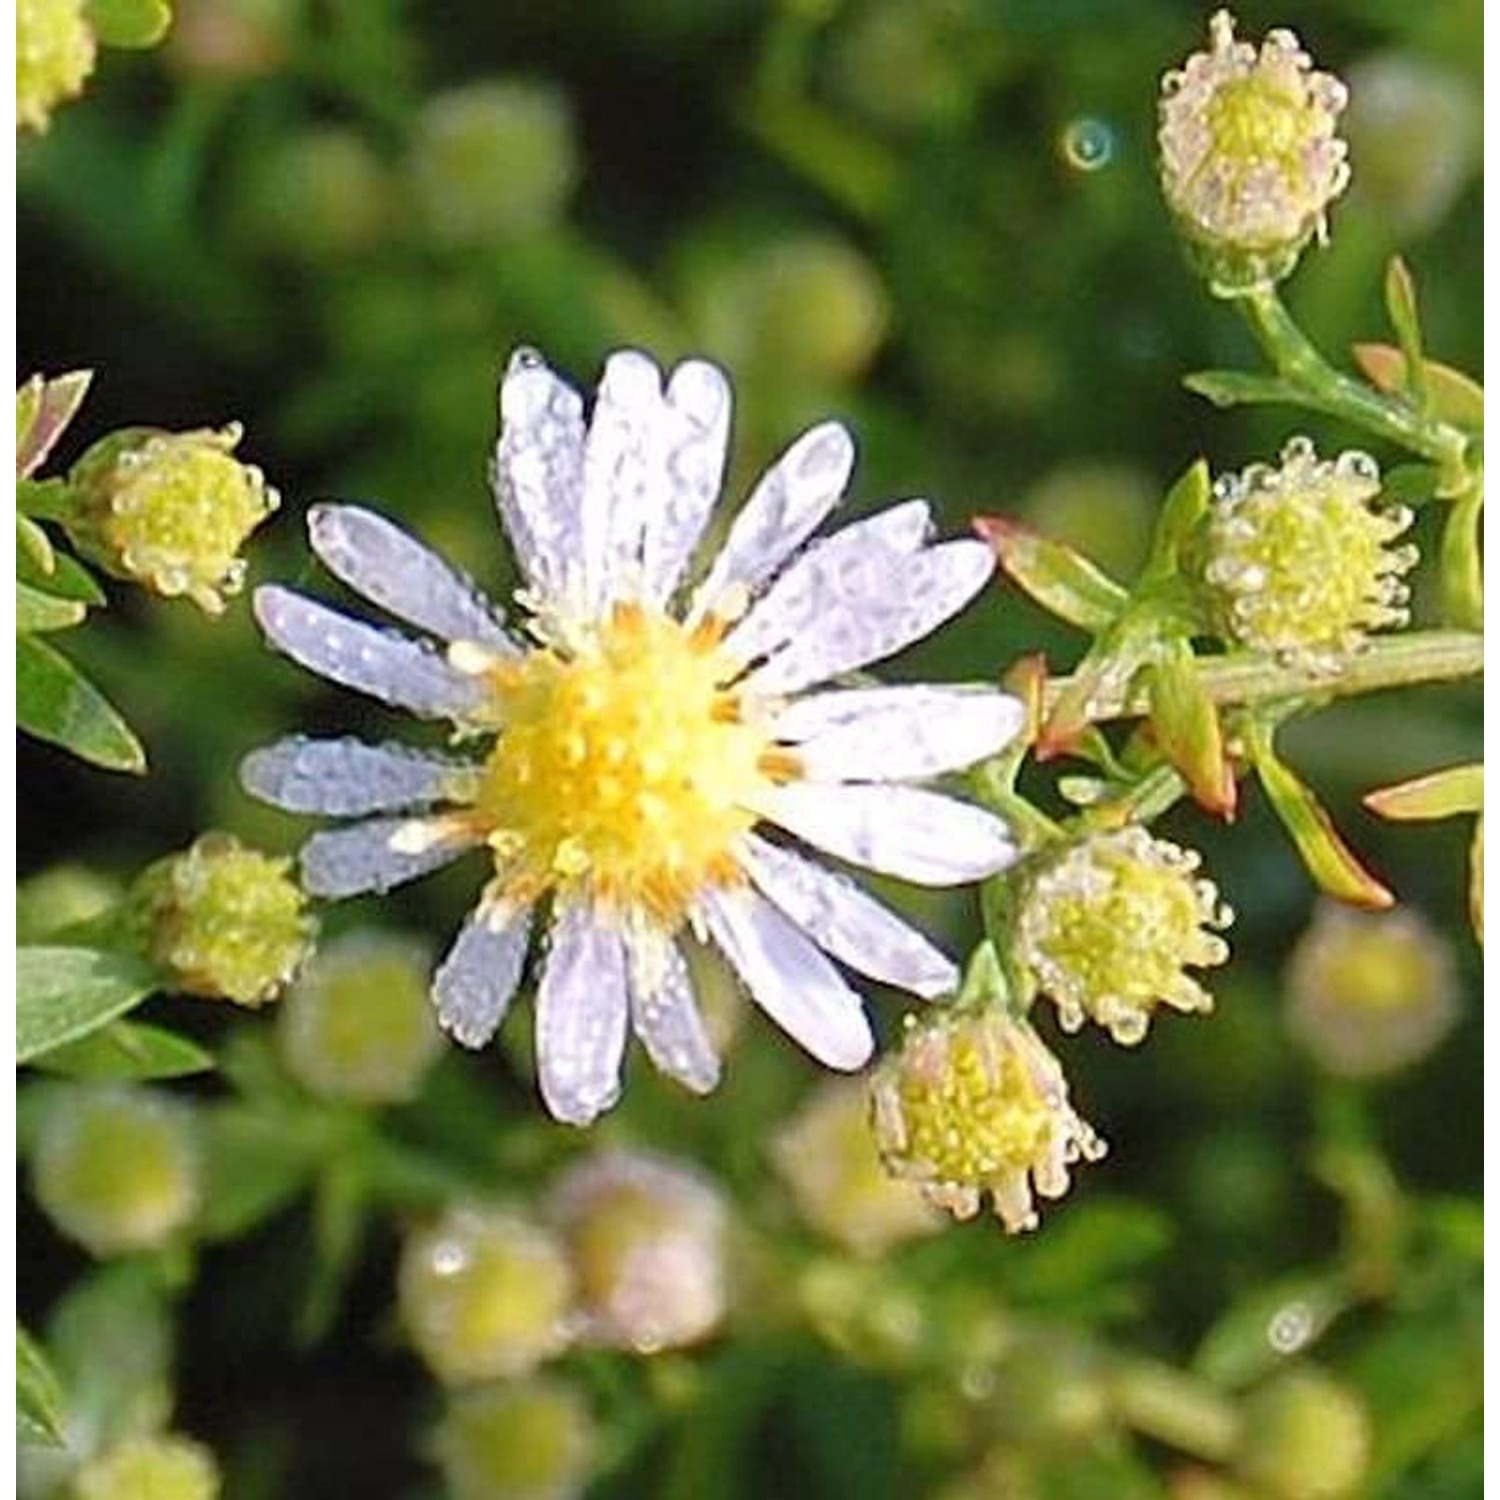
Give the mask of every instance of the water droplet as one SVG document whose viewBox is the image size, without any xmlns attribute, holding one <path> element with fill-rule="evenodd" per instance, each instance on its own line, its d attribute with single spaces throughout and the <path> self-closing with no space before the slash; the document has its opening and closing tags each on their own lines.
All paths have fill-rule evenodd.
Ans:
<svg viewBox="0 0 1500 1500">
<path fill-rule="evenodd" d="M 1093 117 L 1080 117 L 1067 125 L 1059 137 L 1058 148 L 1062 159 L 1070 166 L 1079 171 L 1092 172 L 1107 166 L 1113 158 L 1116 145 L 1115 131 L 1105 122 Z"/>
<path fill-rule="evenodd" d="M 1292 1354 L 1306 1344 L 1314 1331 L 1314 1320 L 1311 1310 L 1305 1302 L 1298 1301 L 1282 1306 L 1271 1319 L 1267 1331 L 1268 1341 L 1274 1349 L 1283 1354 Z"/>
</svg>

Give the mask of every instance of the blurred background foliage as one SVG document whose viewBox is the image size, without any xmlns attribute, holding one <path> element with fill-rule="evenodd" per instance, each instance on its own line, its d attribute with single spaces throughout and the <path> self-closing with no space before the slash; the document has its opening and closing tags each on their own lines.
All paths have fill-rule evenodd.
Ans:
<svg viewBox="0 0 1500 1500">
<path fill-rule="evenodd" d="M 408 524 L 499 592 L 512 582 L 485 485 L 499 371 L 515 343 L 533 343 L 582 384 L 618 344 L 723 361 L 737 393 L 733 495 L 801 428 L 830 413 L 850 420 L 862 445 L 853 508 L 920 492 L 958 532 L 975 512 L 1019 514 L 1128 575 L 1166 483 L 1200 453 L 1219 471 L 1274 454 L 1294 429 L 1334 447 L 1359 436 L 1277 408 L 1215 413 L 1179 385 L 1188 369 L 1255 363 L 1247 334 L 1194 283 L 1158 198 L 1153 145 L 1157 77 L 1200 42 L 1205 13 L 1161 0 L 639 0 L 420 5 L 393 0 L 182 0 L 161 48 L 105 54 L 86 95 L 18 144 L 20 376 L 87 366 L 99 372 L 61 459 L 122 424 L 245 425 L 243 452 L 283 492 L 283 510 L 249 549 L 251 579 L 311 580 L 300 515 L 318 497 L 367 500 Z M 1362 791 L 1476 754 L 1477 695 L 1426 688 L 1342 705 L 1292 731 L 1299 767 L 1456 968 L 1457 1025 L 1432 1055 L 1386 1078 L 1352 1081 L 1325 1072 L 1285 1025 L 1288 953 L 1314 916 L 1308 879 L 1256 797 L 1229 830 L 1180 809 L 1167 832 L 1198 847 L 1239 916 L 1214 1018 L 1166 1018 L 1139 1052 L 1080 1037 L 1061 1048 L 1076 1100 L 1113 1148 L 1025 1240 L 983 1221 L 872 1259 L 845 1257 L 800 1220 L 768 1150 L 815 1070 L 759 1022 L 743 1028 L 721 1094 L 691 1102 L 635 1066 L 623 1105 L 597 1133 L 689 1157 L 717 1176 L 754 1248 L 736 1275 L 730 1331 L 689 1355 L 580 1354 L 563 1363 L 596 1412 L 598 1495 L 1394 1496 L 1455 1498 L 1479 1493 L 1479 958 L 1463 922 L 1464 828 L 1384 824 L 1357 809 Z M 174 1288 L 176 1422 L 219 1453 L 230 1496 L 439 1494 L 432 1435 L 441 1396 L 396 1332 L 391 1302 L 398 1235 L 457 1190 L 528 1195 L 588 1141 L 543 1119 L 525 1080 L 525 1021 L 486 1057 L 443 1055 L 415 1098 L 382 1112 L 320 1105 L 331 1145 L 274 1181 L 269 1199 L 204 1230 L 152 1284 Z M 321 688 L 261 647 L 242 599 L 217 623 L 186 606 L 116 589 L 116 609 L 69 640 L 145 741 L 150 775 L 112 778 L 29 742 L 20 751 L 22 875 L 70 862 L 104 885 L 216 826 L 269 849 L 291 849 L 303 829 L 237 790 L 238 757 L 285 730 L 378 731 L 379 710 Z M 1398 249 L 1415 271 L 1434 357 L 1476 371 L 1480 362 L 1480 4 L 1308 0 L 1240 13 L 1247 35 L 1286 23 L 1348 84 L 1353 187 L 1288 291 L 1301 322 L 1330 353 L 1383 333 L 1380 271 Z M 91 1316 L 149 1362 L 128 1259 L 101 1270 L 23 1203 L 22 1304 L 73 1377 L 106 1357 L 77 1334 Z M 1081 642 L 999 585 L 965 620 L 894 665 L 893 675 L 992 677 L 1027 650 L 1066 668 Z M 265 1016 L 234 1018 L 190 1000 L 156 1000 L 151 1014 L 214 1048 L 247 1113 L 295 1092 Z M 1366 1475 L 1330 1488 L 1238 1457 L 1222 1479 L 1224 1409 L 1271 1442 L 1325 1449 L 1351 1405 L 1371 1435 Z M 384 926 L 438 937 L 456 926 L 477 873 L 466 865 L 394 896 L 329 913 L 325 932 Z M 1268 1321 L 1292 1308 L 1336 1386 L 1277 1416 Z M 975 934 L 970 901 L 926 898 L 916 910 L 958 950 Z M 174 1089 L 222 1111 L 224 1077 Z"/>
</svg>

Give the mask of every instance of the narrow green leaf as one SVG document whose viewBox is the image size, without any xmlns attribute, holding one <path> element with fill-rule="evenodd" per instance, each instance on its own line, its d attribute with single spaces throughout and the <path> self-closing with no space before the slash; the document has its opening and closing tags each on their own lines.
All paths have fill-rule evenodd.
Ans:
<svg viewBox="0 0 1500 1500">
<path fill-rule="evenodd" d="M 1193 1370 L 1225 1389 L 1241 1388 L 1257 1382 L 1287 1360 L 1310 1349 L 1351 1301 L 1337 1273 L 1320 1272 L 1292 1274 L 1238 1297 L 1206 1333 L 1192 1360 Z"/>
<path fill-rule="evenodd" d="M 145 752 L 136 737 L 110 703 L 66 658 L 33 637 L 19 637 L 16 644 L 16 700 L 19 726 L 37 737 L 62 746 L 83 759 L 104 768 L 140 774 L 146 769 Z"/>
<path fill-rule="evenodd" d="M 1211 504 L 1211 481 L 1207 462 L 1199 458 L 1174 483 L 1164 498 L 1158 517 L 1147 562 L 1142 575 L 1142 580 L 1169 581 L 1179 575 L 1181 554 Z"/>
<path fill-rule="evenodd" d="M 88 19 L 100 42 L 109 46 L 134 49 L 151 47 L 161 40 L 171 23 L 171 10 L 165 0 L 87 0 Z"/>
<path fill-rule="evenodd" d="M 1441 362 L 1429 359 L 1422 364 L 1431 414 L 1466 431 L 1482 433 L 1484 422 L 1484 389 L 1469 376 Z M 1363 373 L 1377 388 L 1389 394 L 1401 391 L 1406 386 L 1406 360 L 1401 351 L 1387 344 L 1363 343 L 1352 346 L 1353 357 Z"/>
<path fill-rule="evenodd" d="M 16 518 L 17 530 L 17 555 L 18 567 L 25 562 L 44 575 L 52 575 L 56 566 L 56 556 L 46 532 L 32 520 L 18 513 Z"/>
<path fill-rule="evenodd" d="M 1161 750 L 1185 780 L 1196 801 L 1206 809 L 1225 819 L 1233 817 L 1236 803 L 1236 781 L 1226 753 L 1219 714 L 1202 683 L 1191 650 L 1185 642 L 1175 642 L 1150 669 L 1148 680 L 1151 726 Z"/>
<path fill-rule="evenodd" d="M 1386 309 L 1403 354 L 1405 387 L 1420 405 L 1426 396 L 1425 368 L 1415 286 L 1408 268 L 1401 256 L 1392 256 L 1387 266 L 1384 287 Z"/>
<path fill-rule="evenodd" d="M 1293 387 L 1280 377 L 1229 370 L 1206 370 L 1192 373 L 1183 378 L 1185 388 L 1204 397 L 1217 406 L 1225 408 L 1240 404 L 1263 404 L 1295 401 L 1297 393 Z"/>
<path fill-rule="evenodd" d="M 86 607 L 82 602 L 58 596 L 18 581 L 16 588 L 16 630 L 21 633 L 42 633 L 67 629 L 81 623 L 86 614 Z"/>
<path fill-rule="evenodd" d="M 73 516 L 77 508 L 77 494 L 66 480 L 59 478 L 50 478 L 45 480 L 29 479 L 19 480 L 15 487 L 17 513 L 36 519 L 51 520 L 65 520 Z"/>
<path fill-rule="evenodd" d="M 1468 763 L 1442 769 L 1370 792 L 1363 799 L 1364 805 L 1382 817 L 1394 821 L 1426 821 L 1482 811 L 1484 796 L 1484 772 L 1482 764 Z"/>
<path fill-rule="evenodd" d="M 76 413 L 86 394 L 93 372 L 80 370 L 49 379 L 34 374 L 17 392 L 17 444 L 16 459 L 18 479 L 26 479 L 42 464 Z"/>
<path fill-rule="evenodd" d="M 88 1035 L 37 1055 L 31 1061 L 36 1068 L 65 1077 L 90 1081 L 148 1081 L 190 1076 L 214 1069 L 214 1056 L 189 1039 L 157 1027 L 120 1019 Z"/>
<path fill-rule="evenodd" d="M 1330 818 L 1311 791 L 1278 759 L 1264 729 L 1250 731 L 1251 757 L 1268 798 L 1291 837 L 1305 865 L 1320 888 L 1333 897 L 1369 909 L 1386 909 L 1395 904 L 1395 897 L 1363 865 L 1339 835 Z"/>
<path fill-rule="evenodd" d="M 68 554 L 51 550 L 49 544 L 50 564 L 44 567 L 38 563 L 33 554 L 17 556 L 17 575 L 20 580 L 51 594 L 93 606 L 103 605 L 107 600 L 89 570 Z"/>
<path fill-rule="evenodd" d="M 120 955 L 81 948 L 30 946 L 18 949 L 16 960 L 16 1057 L 18 1064 L 91 1032 L 122 1015 L 159 986 L 155 971 L 142 961 Z"/>
<path fill-rule="evenodd" d="M 1093 633 L 1105 629 L 1121 612 L 1129 601 L 1128 593 L 1080 553 L 1005 517 L 978 517 L 973 523 L 976 533 L 992 547 L 1006 573 L 1044 608 L 1070 623 Z"/>
<path fill-rule="evenodd" d="M 17 1323 L 17 1357 L 16 1415 L 17 1441 L 59 1447 L 63 1445 L 64 1397 L 61 1385 L 43 1351 L 22 1325 Z"/>
</svg>

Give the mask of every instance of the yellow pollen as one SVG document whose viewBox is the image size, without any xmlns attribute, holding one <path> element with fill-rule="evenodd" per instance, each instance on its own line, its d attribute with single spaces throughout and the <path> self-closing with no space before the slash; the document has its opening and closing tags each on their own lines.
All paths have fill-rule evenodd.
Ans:
<svg viewBox="0 0 1500 1500">
<path fill-rule="evenodd" d="M 739 879 L 734 844 L 756 819 L 747 803 L 788 767 L 727 686 L 736 669 L 718 651 L 723 626 L 706 621 L 690 627 L 635 605 L 622 605 L 572 654 L 541 648 L 488 674 L 500 735 L 480 778 L 473 811 L 489 833 L 504 894 L 512 900 L 532 899 L 549 888 L 585 891 L 608 907 L 640 909 L 667 927 L 677 927 L 698 892 Z"/>
<path fill-rule="evenodd" d="M 1281 172 L 1300 178 L 1302 158 L 1318 115 L 1316 108 L 1260 72 L 1223 85 L 1208 106 L 1209 127 L 1213 140 L 1213 157 L 1222 162 L 1235 161 L 1243 174 L 1267 160 L 1274 161 Z"/>
</svg>

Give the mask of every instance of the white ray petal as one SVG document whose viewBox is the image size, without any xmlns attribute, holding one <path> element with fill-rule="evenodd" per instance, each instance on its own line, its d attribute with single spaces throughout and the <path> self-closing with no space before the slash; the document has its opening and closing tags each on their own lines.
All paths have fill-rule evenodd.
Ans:
<svg viewBox="0 0 1500 1500">
<path fill-rule="evenodd" d="M 688 360 L 675 367 L 666 385 L 664 437 L 658 453 L 660 496 L 647 510 L 641 547 L 643 576 L 647 595 L 660 604 L 674 592 L 705 528 L 723 485 L 733 400 L 727 380 L 718 367 L 701 360 Z"/>
<path fill-rule="evenodd" d="M 309 508 L 307 524 L 311 547 L 334 574 L 355 591 L 398 618 L 445 640 L 475 640 L 508 655 L 517 649 L 504 632 L 500 614 L 471 581 L 394 523 L 371 511 L 353 505 L 322 503 Z"/>
<path fill-rule="evenodd" d="M 531 907 L 517 908 L 500 899 L 486 896 L 471 914 L 434 977 L 432 993 L 440 1026 L 464 1046 L 472 1048 L 482 1047 L 497 1032 L 516 991 L 530 939 Z"/>
<path fill-rule="evenodd" d="M 694 612 L 711 609 L 725 592 L 737 588 L 752 591 L 774 574 L 819 525 L 844 495 L 855 461 L 854 441 L 846 428 L 835 422 L 826 422 L 801 435 L 765 473 L 734 520 L 724 544 L 697 595 Z"/>
<path fill-rule="evenodd" d="M 1004 747 L 1022 729 L 1027 713 L 1019 700 L 996 689 L 913 685 L 816 693 L 794 700 L 771 727 L 778 740 L 793 744 L 805 779 L 816 781 L 896 781 L 922 778 L 971 765 Z"/>
<path fill-rule="evenodd" d="M 762 893 L 830 955 L 861 973 L 929 999 L 954 991 L 960 978 L 956 966 L 926 938 L 851 881 L 800 856 L 752 835 L 743 842 L 740 862 Z"/>
<path fill-rule="evenodd" d="M 787 644 L 747 676 L 744 687 L 760 694 L 781 695 L 796 692 L 891 655 L 929 634 L 977 595 L 991 576 L 996 561 L 992 549 L 980 541 L 953 541 L 860 574 L 861 593 L 850 591 L 816 615 L 816 624 L 787 636 Z"/>
<path fill-rule="evenodd" d="M 629 1009 L 624 944 L 619 932 L 597 920 L 591 906 L 582 900 L 561 905 L 555 917 L 536 1002 L 536 1053 L 540 1088 L 549 1112 L 560 1121 L 584 1127 L 613 1105 L 620 1092 L 620 1073 Z"/>
<path fill-rule="evenodd" d="M 302 883 L 308 894 L 326 898 L 341 898 L 368 892 L 383 892 L 433 871 L 455 860 L 478 842 L 477 836 L 456 820 L 439 815 L 426 818 L 382 818 L 317 833 L 304 844 L 299 855 Z"/>
<path fill-rule="evenodd" d="M 830 961 L 789 919 L 753 890 L 742 888 L 707 891 L 699 900 L 698 913 L 713 938 L 762 1009 L 817 1060 L 840 1071 L 855 1071 L 864 1065 L 873 1053 L 874 1039 L 859 996 L 842 979 Z"/>
<path fill-rule="evenodd" d="M 769 656 L 808 631 L 820 629 L 824 618 L 890 592 L 892 580 L 908 563 L 931 533 L 931 513 L 925 501 L 913 500 L 887 508 L 813 544 L 785 570 L 724 640 L 723 651 L 743 664 Z"/>
<path fill-rule="evenodd" d="M 305 668 L 329 680 L 421 716 L 463 720 L 482 703 L 483 685 L 459 673 L 424 643 L 365 624 L 282 587 L 269 585 L 256 589 L 253 602 L 254 614 L 271 643 Z"/>
<path fill-rule="evenodd" d="M 720 1062 L 699 1010 L 686 960 L 674 940 L 657 934 L 627 934 L 632 1028 L 657 1068 L 693 1092 L 706 1095 L 716 1087 L 721 1073 Z"/>
<path fill-rule="evenodd" d="M 922 885 L 943 886 L 962 884 L 985 877 L 1012 864 L 1018 852 L 1003 822 L 982 808 L 922 789 L 892 784 L 841 785 L 798 782 L 768 789 L 757 797 L 754 810 L 804 841 L 852 863 Z"/>
<path fill-rule="evenodd" d="M 657 463 L 666 424 L 660 370 L 649 357 L 632 349 L 611 354 L 605 364 L 588 428 L 583 465 L 582 542 L 586 600 L 593 607 L 639 591 L 642 580 L 641 564 L 642 542 L 650 512 L 659 502 L 666 481 Z"/>
<path fill-rule="evenodd" d="M 352 738 L 321 740 L 292 736 L 249 753 L 240 764 L 240 781 L 245 790 L 257 798 L 290 811 L 347 817 L 416 808 L 463 795 L 478 768 L 399 745 L 370 745 Z"/>
<path fill-rule="evenodd" d="M 501 432 L 491 472 L 496 501 L 523 574 L 534 593 L 554 600 L 568 593 L 581 551 L 581 516 L 585 433 L 582 398 L 550 369 L 536 351 L 522 346 L 512 354 L 500 391 Z"/>
</svg>

